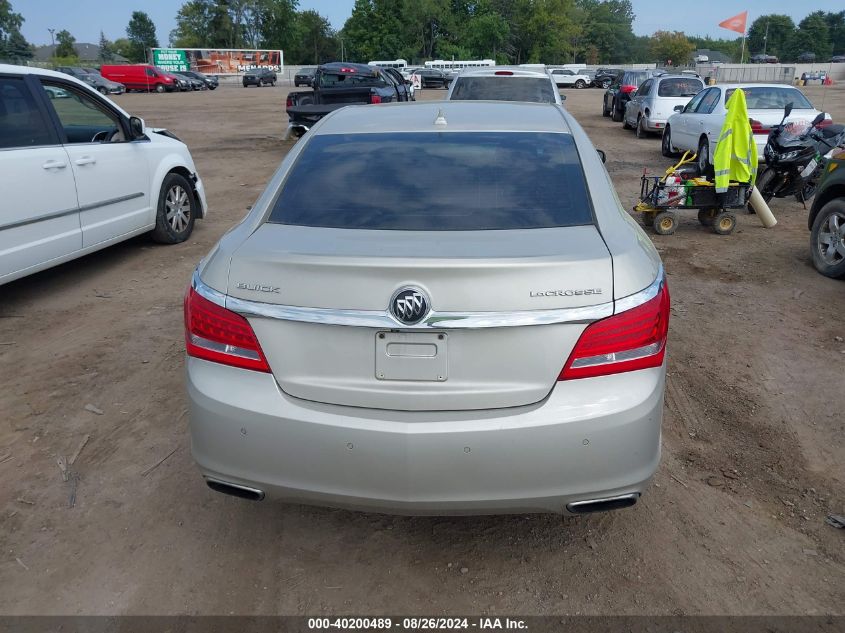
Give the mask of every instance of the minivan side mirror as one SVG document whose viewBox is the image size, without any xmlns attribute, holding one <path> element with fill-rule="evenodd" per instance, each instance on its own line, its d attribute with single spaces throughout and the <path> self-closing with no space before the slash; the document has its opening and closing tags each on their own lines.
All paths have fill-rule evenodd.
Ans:
<svg viewBox="0 0 845 633">
<path fill-rule="evenodd" d="M 136 116 L 131 116 L 129 120 L 129 124 L 132 140 L 135 140 L 145 138 L 145 125 L 144 120 Z"/>
</svg>

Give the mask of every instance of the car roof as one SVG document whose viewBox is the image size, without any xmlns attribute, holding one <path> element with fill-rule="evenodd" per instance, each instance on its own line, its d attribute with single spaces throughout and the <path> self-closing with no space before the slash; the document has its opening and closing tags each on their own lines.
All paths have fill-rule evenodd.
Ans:
<svg viewBox="0 0 845 633">
<path fill-rule="evenodd" d="M 351 105 L 335 111 L 326 117 L 310 132 L 315 135 L 332 134 L 406 132 L 477 132 L 486 131 L 571 133 L 565 109 L 559 105 L 525 102 L 478 101 L 420 101 L 412 103 L 394 103 L 382 105 Z M 445 125 L 434 123 L 441 116 L 446 120 Z"/>
<path fill-rule="evenodd" d="M 371 66 L 367 64 L 344 62 L 329 62 L 318 66 L 321 70 L 333 72 L 338 72 L 345 68 L 350 68 L 355 69 L 356 72 L 367 73 L 372 74 L 381 68 L 377 66 Z"/>
<path fill-rule="evenodd" d="M 551 80 L 547 71 L 545 68 L 529 68 L 517 66 L 496 66 L 494 67 L 481 67 L 465 68 L 459 73 L 459 78 L 470 76 L 501 76 L 545 78 Z M 510 75 L 500 75 L 500 71 L 508 71 Z"/>
</svg>

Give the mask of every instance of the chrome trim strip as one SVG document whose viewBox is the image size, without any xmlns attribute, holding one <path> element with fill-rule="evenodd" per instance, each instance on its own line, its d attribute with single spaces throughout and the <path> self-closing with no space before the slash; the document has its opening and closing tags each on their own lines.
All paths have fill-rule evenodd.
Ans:
<svg viewBox="0 0 845 633">
<path fill-rule="evenodd" d="M 144 193 L 140 192 L 130 194 L 90 204 L 80 206 L 78 210 L 82 212 L 95 209 L 101 207 L 126 201 L 142 197 L 144 197 Z"/>
<path fill-rule="evenodd" d="M 616 300 L 615 313 L 619 313 L 636 307 L 643 304 L 657 296 L 666 282 L 665 277 L 665 271 L 661 262 L 655 281 L 651 285 L 640 291 L 631 295 Z"/>
<path fill-rule="evenodd" d="M 331 325 L 410 330 L 451 329 L 471 329 L 544 325 L 567 323 L 587 324 L 642 304 L 656 296 L 665 282 L 662 264 L 656 280 L 647 288 L 615 302 L 609 302 L 591 306 L 545 310 L 533 310 L 498 312 L 437 312 L 432 310 L 424 320 L 414 325 L 407 325 L 397 320 L 386 310 L 357 310 L 299 307 L 246 300 L 226 295 L 205 285 L 201 280 L 197 269 L 193 273 L 191 285 L 194 290 L 209 301 L 247 317 L 257 317 Z"/>
<path fill-rule="evenodd" d="M 60 211 L 45 215 L 40 216 L 36 218 L 32 218 L 3 225 L 0 225 L 0 231 L 16 228 L 28 225 L 50 220 L 77 213 L 79 212 L 78 206 L 74 208 Z"/>
<path fill-rule="evenodd" d="M 0 231 L 11 229 L 54 219 L 73 214 L 95 209 L 101 207 L 142 197 L 145 197 L 143 192 L 136 193 L 77 207 L 56 212 L 38 217 L 2 225 L 0 225 Z"/>
</svg>

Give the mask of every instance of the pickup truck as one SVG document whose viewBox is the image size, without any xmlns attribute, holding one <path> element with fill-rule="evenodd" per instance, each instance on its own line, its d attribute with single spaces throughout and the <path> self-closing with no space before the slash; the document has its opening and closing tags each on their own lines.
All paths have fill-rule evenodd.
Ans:
<svg viewBox="0 0 845 633">
<path fill-rule="evenodd" d="M 300 137 L 321 118 L 339 108 L 353 104 L 377 104 L 408 100 L 409 91 L 383 68 L 361 64 L 342 62 L 331 62 L 318 67 L 314 74 L 312 90 L 288 93 L 286 106 L 289 122 L 285 138 Z"/>
</svg>

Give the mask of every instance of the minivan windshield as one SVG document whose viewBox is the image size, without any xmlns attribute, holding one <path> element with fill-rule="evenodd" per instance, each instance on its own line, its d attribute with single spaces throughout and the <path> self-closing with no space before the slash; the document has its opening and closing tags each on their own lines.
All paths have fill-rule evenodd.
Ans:
<svg viewBox="0 0 845 633">
<path fill-rule="evenodd" d="M 289 173 L 271 211 L 268 222 L 292 225 L 354 229 L 444 231 L 545 228 L 592 224 L 593 217 L 582 166 L 572 136 L 564 133 L 508 132 L 397 132 L 317 135 L 309 141 Z"/>
</svg>

